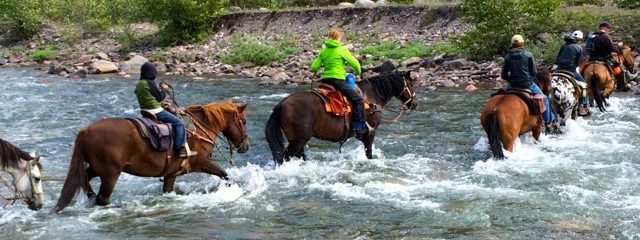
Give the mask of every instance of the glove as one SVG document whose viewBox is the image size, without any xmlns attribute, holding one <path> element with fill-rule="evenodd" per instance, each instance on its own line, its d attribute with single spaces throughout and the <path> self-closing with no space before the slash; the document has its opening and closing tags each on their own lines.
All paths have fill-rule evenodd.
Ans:
<svg viewBox="0 0 640 240">
<path fill-rule="evenodd" d="M 557 65 L 555 64 L 553 65 L 551 70 L 554 71 L 557 69 Z"/>
</svg>

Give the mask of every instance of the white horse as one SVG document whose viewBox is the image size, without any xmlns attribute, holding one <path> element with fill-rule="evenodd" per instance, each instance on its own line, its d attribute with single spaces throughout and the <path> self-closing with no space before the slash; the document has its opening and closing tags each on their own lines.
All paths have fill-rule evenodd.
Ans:
<svg viewBox="0 0 640 240">
<path fill-rule="evenodd" d="M 549 94 L 549 101 L 551 106 L 556 114 L 556 118 L 560 125 L 564 126 L 568 118 L 575 119 L 577 115 L 581 93 L 574 84 L 573 73 L 561 71 L 552 73 L 551 87 L 551 91 Z"/>
<path fill-rule="evenodd" d="M 21 150 L 14 145 L 0 138 L 0 170 L 7 172 L 13 178 L 10 186 L 0 177 L 0 187 L 4 184 L 15 195 L 11 197 L 1 197 L 5 199 L 4 208 L 9 203 L 18 200 L 22 200 L 28 205 L 29 209 L 38 210 L 42 208 L 44 195 L 41 182 L 41 164 L 38 162 L 40 157 L 35 154 L 30 154 Z"/>
</svg>

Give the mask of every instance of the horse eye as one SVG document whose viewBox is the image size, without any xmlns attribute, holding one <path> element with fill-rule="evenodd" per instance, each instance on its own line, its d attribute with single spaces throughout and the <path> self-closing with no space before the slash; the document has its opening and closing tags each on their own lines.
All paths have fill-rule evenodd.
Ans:
<svg viewBox="0 0 640 240">
<path fill-rule="evenodd" d="M 38 182 L 42 180 L 41 179 L 40 177 L 35 177 L 34 180 Z"/>
</svg>

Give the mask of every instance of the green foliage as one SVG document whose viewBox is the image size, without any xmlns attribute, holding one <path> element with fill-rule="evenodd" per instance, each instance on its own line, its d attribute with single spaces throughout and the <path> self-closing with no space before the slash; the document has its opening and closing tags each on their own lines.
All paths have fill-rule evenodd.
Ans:
<svg viewBox="0 0 640 240">
<path fill-rule="evenodd" d="M 42 19 L 40 10 L 38 7 L 38 0 L 0 0 L 0 9 L 2 9 L 0 13 L 0 21 L 6 21 L 9 26 L 11 37 L 17 40 L 22 40 L 30 38 L 37 33 L 42 23 Z"/>
<path fill-rule="evenodd" d="M 59 54 L 58 50 L 52 47 L 47 47 L 45 48 L 40 48 L 29 53 L 28 56 L 29 59 L 37 62 L 40 63 L 44 62 L 46 60 L 51 60 L 55 59 L 58 55 Z"/>
<path fill-rule="evenodd" d="M 517 34 L 525 35 L 526 38 L 535 40 L 539 34 L 549 30 L 548 21 L 560 5 L 560 0 L 494 0 L 490 1 L 482 0 L 464 0 L 462 6 L 464 12 L 465 20 L 475 25 L 475 28 L 464 35 L 457 42 L 460 47 L 468 49 L 474 58 L 479 59 L 490 59 L 497 54 L 503 55 L 509 47 L 511 36 Z"/>
<path fill-rule="evenodd" d="M 569 6 L 574 6 L 591 5 L 600 6 L 604 6 L 604 1 L 602 0 L 564 0 L 564 3 Z"/>
<path fill-rule="evenodd" d="M 633 9 L 640 8 L 640 1 L 638 0 L 616 0 L 614 1 L 616 5 L 617 6 L 621 8 Z"/>
<path fill-rule="evenodd" d="M 545 39 L 544 43 L 533 44 L 526 46 L 533 55 L 536 62 L 541 62 L 547 64 L 553 64 L 555 61 L 560 48 L 564 44 L 564 40 L 560 37 L 553 37 L 555 38 Z"/>
<path fill-rule="evenodd" d="M 199 41 L 208 36 L 211 30 L 211 26 L 216 17 L 223 9 L 227 5 L 227 0 L 144 0 L 149 12 L 149 17 L 161 27 L 159 33 L 158 40 L 161 45 L 168 45 L 188 43 Z"/>
<path fill-rule="evenodd" d="M 230 64 L 235 64 L 245 62 L 251 62 L 257 65 L 266 65 L 270 64 L 274 61 L 280 61 L 288 55 L 292 54 L 300 50 L 299 41 L 296 41 L 293 35 L 289 34 L 285 34 L 278 42 L 263 42 L 254 37 L 249 36 L 233 37 L 231 40 L 231 46 L 229 52 L 231 53 L 221 56 L 223 62 Z"/>
<path fill-rule="evenodd" d="M 360 54 L 369 54 L 379 59 L 393 59 L 401 61 L 413 57 L 428 57 L 443 53 L 447 53 L 458 54 L 463 51 L 448 43 L 441 43 L 430 45 L 423 44 L 416 41 L 412 41 L 405 43 L 403 47 L 399 43 L 388 41 L 377 45 L 367 47 L 359 51 Z"/>
<path fill-rule="evenodd" d="M 263 7 L 267 8 L 274 9 L 281 7 L 281 1 L 275 0 L 230 0 L 230 5 L 235 6 L 237 6 L 243 8 L 258 8 Z"/>
<path fill-rule="evenodd" d="M 127 27 L 121 32 L 116 33 L 115 38 L 118 43 L 118 51 L 122 53 L 128 53 L 140 43 L 140 38 L 135 35 L 133 31 Z"/>
</svg>

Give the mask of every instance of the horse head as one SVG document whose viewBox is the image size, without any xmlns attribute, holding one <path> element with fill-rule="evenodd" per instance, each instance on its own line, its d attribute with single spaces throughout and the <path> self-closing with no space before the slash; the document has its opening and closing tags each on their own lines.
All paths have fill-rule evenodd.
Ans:
<svg viewBox="0 0 640 240">
<path fill-rule="evenodd" d="M 537 65 L 537 71 L 534 80 L 539 87 L 540 87 L 544 94 L 548 95 L 551 91 L 551 78 L 552 80 L 551 70 L 550 66 L 541 65 Z"/>
<path fill-rule="evenodd" d="M 395 94 L 394 94 L 397 99 L 403 102 L 402 106 L 404 109 L 413 110 L 417 107 L 416 93 L 414 89 L 414 83 L 419 77 L 419 73 L 412 71 L 404 71 L 400 72 L 392 73 L 397 75 L 401 77 L 402 81 L 402 88 Z"/>
<path fill-rule="evenodd" d="M 6 170 L 13 178 L 12 183 L 15 189 L 16 199 L 22 199 L 27 204 L 29 209 L 34 210 L 38 210 L 42 208 L 44 196 L 41 179 L 41 171 L 42 167 L 39 161 L 40 157 L 36 154 L 27 154 L 27 157 L 22 157 L 20 162 L 14 167 L 6 168 Z"/>
<path fill-rule="evenodd" d="M 236 110 L 232 114 L 231 119 L 228 123 L 227 127 L 223 129 L 222 134 L 227 138 L 234 148 L 236 148 L 238 153 L 244 153 L 248 151 L 249 147 L 249 139 L 246 126 L 246 120 L 244 112 L 246 108 L 247 104 L 240 104 L 232 103 L 236 106 Z"/>
<path fill-rule="evenodd" d="M 622 51 L 621 62 L 629 72 L 634 73 L 635 71 L 635 46 L 631 46 L 625 45 L 622 47 Z"/>
</svg>

